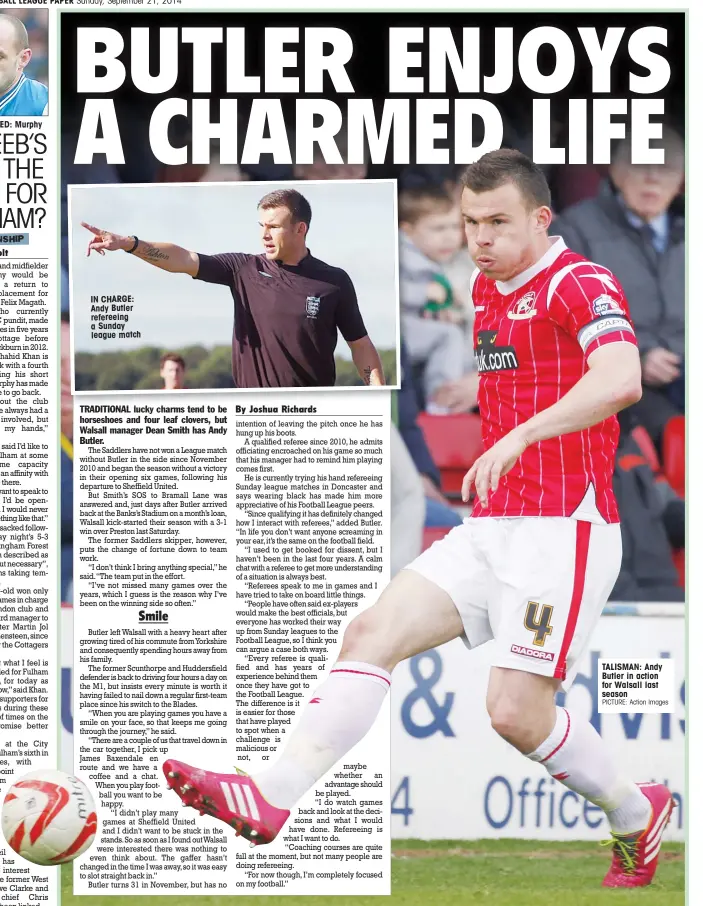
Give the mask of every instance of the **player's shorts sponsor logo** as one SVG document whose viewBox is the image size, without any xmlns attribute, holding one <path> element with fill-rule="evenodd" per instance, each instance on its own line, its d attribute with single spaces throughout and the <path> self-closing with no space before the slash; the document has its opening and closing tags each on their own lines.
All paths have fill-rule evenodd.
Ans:
<svg viewBox="0 0 703 906">
<path fill-rule="evenodd" d="M 514 320 L 521 320 L 531 318 L 537 313 L 536 306 L 536 292 L 528 292 L 517 301 L 507 313 L 508 318 Z"/>
<path fill-rule="evenodd" d="M 592 304 L 593 310 L 596 316 L 600 317 L 610 315 L 624 315 L 624 311 L 620 306 L 617 300 L 607 294 L 603 294 L 594 300 Z"/>
<path fill-rule="evenodd" d="M 530 658 L 547 661 L 554 661 L 555 657 L 554 653 L 549 651 L 539 650 L 516 644 L 511 644 L 511 653 Z"/>
<path fill-rule="evenodd" d="M 316 318 L 318 314 L 321 300 L 320 297 L 308 296 L 306 299 L 306 313 L 308 318 Z"/>
<path fill-rule="evenodd" d="M 497 331 L 479 331 L 476 346 L 474 351 L 477 370 L 483 372 L 514 370 L 520 366 L 514 346 L 496 346 Z"/>
<path fill-rule="evenodd" d="M 632 327 L 627 319 L 621 316 L 609 316 L 600 318 L 583 327 L 578 335 L 578 340 L 584 351 L 592 341 L 598 337 L 603 336 L 611 332 L 622 331 L 634 333 Z"/>
</svg>

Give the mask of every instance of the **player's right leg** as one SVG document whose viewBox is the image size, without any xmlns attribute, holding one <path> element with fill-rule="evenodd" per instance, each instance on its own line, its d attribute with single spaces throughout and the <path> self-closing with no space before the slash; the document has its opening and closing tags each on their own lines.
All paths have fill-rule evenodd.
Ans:
<svg viewBox="0 0 703 906">
<path fill-rule="evenodd" d="M 287 819 L 294 804 L 338 761 L 364 737 L 376 719 L 390 686 L 390 673 L 400 661 L 458 637 L 465 628 L 450 595 L 423 575 L 411 570 L 402 570 L 383 592 L 376 604 L 353 619 L 345 632 L 339 658 L 325 681 L 312 695 L 278 759 L 268 768 L 252 777 L 242 774 L 219 774 L 194 768 L 173 760 L 164 762 L 164 772 L 170 785 L 185 803 L 225 821 L 254 843 L 267 843 L 274 839 Z"/>
<path fill-rule="evenodd" d="M 560 685 L 566 692 L 575 677 L 580 660 L 617 577 L 621 558 L 620 528 L 617 524 L 599 525 L 561 517 L 531 517 L 506 522 L 503 546 L 496 551 L 495 562 L 502 588 L 492 603 L 496 611 L 494 622 L 499 625 L 486 703 L 495 730 L 532 761 L 543 765 L 552 777 L 604 810 L 613 834 L 613 864 L 603 884 L 609 887 L 635 887 L 650 884 L 655 874 L 660 843 L 674 805 L 670 791 L 662 784 L 637 784 L 629 775 L 628 767 L 610 753 L 608 746 L 584 716 L 555 705 L 554 694 Z"/>
</svg>

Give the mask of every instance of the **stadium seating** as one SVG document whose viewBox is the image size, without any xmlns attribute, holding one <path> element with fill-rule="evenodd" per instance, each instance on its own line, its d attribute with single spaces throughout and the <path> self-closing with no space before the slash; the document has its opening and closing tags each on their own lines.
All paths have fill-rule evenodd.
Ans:
<svg viewBox="0 0 703 906">
<path fill-rule="evenodd" d="M 662 446 L 663 471 L 671 487 L 681 496 L 685 496 L 685 416 L 678 415 L 671 418 L 667 423 L 663 431 Z"/>
<path fill-rule="evenodd" d="M 646 429 L 642 426 L 636 426 L 631 433 L 633 439 L 637 444 L 644 458 L 656 477 L 661 471 L 661 465 L 657 451 L 654 443 Z"/>
<path fill-rule="evenodd" d="M 663 472 L 670 485 L 681 497 L 685 497 L 685 416 L 678 415 L 671 418 L 667 423 L 663 431 L 662 446 Z M 680 549 L 673 552 L 673 557 L 679 576 L 679 583 L 681 587 L 685 587 L 685 549 Z"/>
<path fill-rule="evenodd" d="M 442 492 L 449 498 L 460 498 L 463 476 L 483 450 L 479 415 L 466 414 L 430 415 L 423 411 L 418 418 L 418 422 L 423 432 L 432 457 L 440 471 Z"/>
<path fill-rule="evenodd" d="M 679 586 L 685 589 L 685 549 L 682 548 L 673 552 L 673 560 L 679 576 Z"/>
<path fill-rule="evenodd" d="M 680 496 L 684 497 L 685 481 L 685 416 L 674 416 L 666 425 L 662 442 L 663 454 L 663 467 L 655 446 L 649 434 L 643 426 L 637 426 L 632 431 L 632 436 L 639 448 L 642 455 L 654 473 L 657 481 L 666 481 Z M 685 548 L 672 550 L 672 558 L 678 574 L 680 587 L 685 587 Z"/>
</svg>

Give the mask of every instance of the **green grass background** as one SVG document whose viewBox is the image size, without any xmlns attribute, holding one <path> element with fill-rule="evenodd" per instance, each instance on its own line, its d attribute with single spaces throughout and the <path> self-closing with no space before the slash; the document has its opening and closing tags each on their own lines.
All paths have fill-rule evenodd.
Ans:
<svg viewBox="0 0 703 906">
<path fill-rule="evenodd" d="M 684 844 L 667 844 L 663 847 L 655 883 L 648 888 L 633 890 L 603 889 L 600 885 L 609 863 L 609 850 L 584 842 L 562 843 L 515 840 L 445 841 L 397 840 L 393 846 L 392 877 L 393 893 L 390 899 L 394 906 L 538 906 L 600 906 L 604 904 L 642 904 L 646 906 L 684 906 Z M 72 892 L 72 874 L 70 865 L 62 869 L 62 906 L 189 906 L 256 906 L 308 904 L 319 906 L 327 902 L 336 906 L 370 906 L 378 903 L 378 897 L 360 896 L 312 897 L 298 896 L 156 896 L 152 897 L 108 896 L 75 897 Z"/>
</svg>

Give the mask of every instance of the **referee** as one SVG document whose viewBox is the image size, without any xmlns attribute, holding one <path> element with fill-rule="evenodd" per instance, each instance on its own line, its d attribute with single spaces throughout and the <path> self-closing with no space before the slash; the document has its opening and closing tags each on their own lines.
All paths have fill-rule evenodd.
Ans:
<svg viewBox="0 0 703 906">
<path fill-rule="evenodd" d="M 234 301 L 234 324 L 232 344 L 232 372 L 237 388 L 318 387 L 334 386 L 336 376 L 334 357 L 338 328 L 348 345 L 357 370 L 367 386 L 385 384 L 380 358 L 366 331 L 352 282 L 344 270 L 327 264 L 312 255 L 306 245 L 311 218 L 310 204 L 300 193 L 292 189 L 281 189 L 263 196 L 258 207 L 263 253 L 256 255 L 230 252 L 212 256 L 196 253 L 170 243 L 148 242 L 135 236 L 122 236 L 82 223 L 93 234 L 86 253 L 122 250 L 168 272 L 188 274 L 196 279 L 229 287 Z"/>
</svg>

